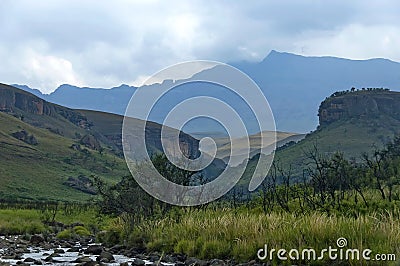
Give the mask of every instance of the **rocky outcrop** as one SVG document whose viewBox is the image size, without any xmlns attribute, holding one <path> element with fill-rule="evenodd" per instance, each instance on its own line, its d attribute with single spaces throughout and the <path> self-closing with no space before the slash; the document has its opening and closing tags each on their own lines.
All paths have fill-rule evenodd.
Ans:
<svg viewBox="0 0 400 266">
<path fill-rule="evenodd" d="M 80 132 L 79 134 L 80 144 L 94 150 L 101 151 L 103 146 L 112 149 L 117 156 L 122 155 L 122 126 L 123 116 L 83 110 L 75 110 L 47 102 L 29 93 L 11 86 L 0 84 L 0 111 L 9 113 L 21 118 L 25 122 L 34 126 L 44 128 L 55 134 L 67 137 L 72 137 L 69 127 L 73 126 L 68 123 L 68 121 L 79 127 L 87 130 L 86 133 Z M 146 122 L 146 143 L 150 148 L 150 153 L 163 151 L 163 147 L 161 141 L 161 125 L 156 123 L 135 119 L 134 126 L 139 130 L 143 129 L 142 125 Z M 188 157 L 194 158 L 198 156 L 199 141 L 191 136 L 181 132 L 179 139 L 180 150 Z M 176 152 L 175 143 L 171 140 L 166 144 L 166 148 Z M 177 129 L 168 128 L 168 135 L 175 135 Z M 71 146 L 72 149 L 80 151 L 80 147 L 76 146 Z M 52 119 L 46 119 L 42 116 L 48 116 Z M 85 136 L 80 138 L 80 133 Z M 56 123 L 53 122 L 57 119 Z"/>
<path fill-rule="evenodd" d="M 95 150 L 99 151 L 101 150 L 101 146 L 99 140 L 98 142 L 97 138 L 90 134 L 86 134 L 88 135 L 83 136 L 80 141 L 80 144 L 84 145 L 89 148 Z"/>
<path fill-rule="evenodd" d="M 43 100 L 27 93 L 21 91 L 20 93 L 16 92 L 17 91 L 10 89 L 13 87 L 3 86 L 0 90 L 0 111 L 13 112 L 16 108 L 27 111 L 34 114 L 43 114 L 44 102 Z"/>
<path fill-rule="evenodd" d="M 23 130 L 19 131 L 14 133 L 12 133 L 12 136 L 19 140 L 20 140 L 28 144 L 33 145 L 38 145 L 38 141 L 37 140 L 34 136 L 35 135 L 30 135 L 27 131 Z"/>
<path fill-rule="evenodd" d="M 72 177 L 69 177 L 68 180 L 63 183 L 65 185 L 73 188 L 88 194 L 94 195 L 97 194 L 94 187 L 93 188 L 93 184 L 92 180 L 86 177 L 81 175 L 76 178 Z"/>
<path fill-rule="evenodd" d="M 18 113 L 23 112 L 40 116 L 45 115 L 53 117 L 61 116 L 76 125 L 82 128 L 86 129 L 90 129 L 92 122 L 88 121 L 86 117 L 79 112 L 71 109 L 60 106 L 47 102 L 42 99 L 35 96 L 34 95 L 7 85 L 0 84 L 0 111 L 10 113 Z"/>
<path fill-rule="evenodd" d="M 173 156 L 179 156 L 181 151 L 183 155 L 189 158 L 197 158 L 199 155 L 199 141 L 191 136 L 182 132 L 179 133 L 179 146 L 180 152 L 178 152 L 177 148 L 174 141 L 174 137 L 176 134 L 176 129 L 168 128 L 164 145 L 164 148 L 161 140 L 161 136 L 162 126 L 154 123 L 146 123 L 146 144 L 148 147 L 152 147 L 158 150 L 162 151 L 167 148 Z"/>
<path fill-rule="evenodd" d="M 366 117 L 378 117 L 382 115 L 387 115 L 397 120 L 400 120 L 400 92 L 380 91 L 356 91 L 337 96 L 330 97 L 321 103 L 318 114 L 320 126 L 325 126 L 342 119 L 346 119 Z"/>
</svg>

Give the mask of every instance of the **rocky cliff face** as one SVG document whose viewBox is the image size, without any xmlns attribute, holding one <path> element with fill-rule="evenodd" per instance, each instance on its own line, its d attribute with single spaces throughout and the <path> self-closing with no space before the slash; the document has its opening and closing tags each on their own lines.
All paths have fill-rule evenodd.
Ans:
<svg viewBox="0 0 400 266">
<path fill-rule="evenodd" d="M 321 103 L 318 114 L 319 118 L 319 125 L 324 126 L 336 121 L 343 119 L 370 117 L 378 117 L 383 115 L 387 115 L 397 120 L 400 120 L 400 92 L 380 91 L 356 91 L 340 94 L 342 95 L 330 97 Z"/>
<path fill-rule="evenodd" d="M 87 119 L 87 118 L 78 112 L 70 109 L 47 102 L 42 99 L 35 96 L 31 94 L 15 88 L 11 86 L 0 84 L 0 111 L 10 113 L 19 113 L 20 111 L 31 114 L 38 115 L 45 115 L 54 117 L 61 116 L 76 125 L 82 128 L 87 129 L 91 127 L 91 123 Z"/>
<path fill-rule="evenodd" d="M 0 84 L 0 112 L 6 112 L 22 118 L 25 115 L 24 121 L 35 126 L 49 129 L 52 133 L 61 134 L 57 128 L 49 128 L 48 124 L 55 120 L 38 119 L 38 117 L 49 116 L 61 120 L 65 119 L 84 130 L 85 134 L 81 139 L 80 143 L 92 149 L 97 150 L 101 150 L 101 144 L 105 144 L 105 146 L 112 146 L 119 150 L 117 153 L 122 155 L 122 126 L 123 116 L 80 110 L 74 110 L 48 102 L 29 93 L 8 85 Z M 148 122 L 146 128 L 146 143 L 156 152 L 164 150 L 161 143 L 161 125 L 153 122 Z M 189 157 L 197 157 L 199 145 L 199 141 L 187 134 L 181 132 L 179 141 L 180 148 L 185 155 Z M 134 124 L 138 129 L 142 129 L 142 125 L 144 121 L 136 119 Z M 171 140 L 165 148 L 172 149 L 173 143 Z M 172 128 L 168 130 L 172 134 L 177 131 Z M 66 127 L 72 126 L 67 121 Z"/>
<path fill-rule="evenodd" d="M 15 90 L 9 86 L 2 85 L 0 91 L 0 111 L 9 112 L 14 112 L 16 108 L 21 110 L 35 114 L 43 115 L 44 109 L 44 101 L 41 99 L 27 93 L 20 91 Z M 49 113 L 52 110 L 45 110 Z"/>
</svg>

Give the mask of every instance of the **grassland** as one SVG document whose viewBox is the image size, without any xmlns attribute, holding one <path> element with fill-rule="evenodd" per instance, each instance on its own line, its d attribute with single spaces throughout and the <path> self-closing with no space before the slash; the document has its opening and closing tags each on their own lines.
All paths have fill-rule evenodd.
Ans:
<svg viewBox="0 0 400 266">
<path fill-rule="evenodd" d="M 4 208 L 0 210 L 0 235 L 17 235 L 46 233 L 51 232 L 51 228 L 42 222 L 48 217 L 50 210 L 46 209 L 7 208 Z M 102 229 L 106 228 L 111 221 L 110 217 L 104 216 L 99 214 L 96 208 L 91 208 L 81 209 L 77 208 L 65 210 L 61 209 L 56 212 L 55 220 L 64 224 L 69 225 L 73 223 L 79 223 L 83 225 L 94 233 Z"/>
<path fill-rule="evenodd" d="M 302 179 L 303 171 L 307 166 L 309 162 L 308 153 L 316 148 L 323 155 L 330 156 L 336 152 L 342 152 L 347 159 L 353 159 L 361 162 L 363 153 L 373 153 L 373 151 L 378 150 L 385 146 L 393 137 L 399 134 L 400 122 L 387 116 L 382 117 L 341 120 L 319 129 L 309 134 L 302 140 L 295 144 L 289 145 L 280 149 L 275 152 L 274 162 L 286 169 L 291 169 L 293 180 Z M 250 159 L 243 177 L 240 182 L 244 184 L 248 183 L 258 160 L 258 155 Z"/>
<path fill-rule="evenodd" d="M 305 216 L 298 216 L 286 213 L 274 213 L 266 215 L 254 210 L 244 210 L 220 209 L 218 210 L 186 210 L 181 212 L 179 218 L 175 217 L 167 218 L 155 221 L 150 221 L 141 225 L 133 235 L 145 239 L 150 250 L 162 250 L 168 253 L 177 252 L 205 259 L 220 258 L 234 258 L 238 261 L 249 261 L 257 258 L 257 251 L 266 244 L 269 248 L 299 249 L 312 248 L 318 251 L 331 246 L 336 248 L 336 240 L 341 237 L 348 239 L 348 247 L 361 249 L 370 248 L 376 254 L 381 253 L 387 254 L 392 253 L 400 255 L 400 249 L 398 245 L 400 238 L 400 228 L 399 213 L 394 214 L 386 213 L 376 213 L 366 216 L 355 218 L 317 213 L 311 213 Z M 360 261 L 352 261 L 351 265 L 359 265 Z M 286 261 L 287 266 L 295 262 Z M 325 265 L 327 261 L 321 263 Z"/>
<path fill-rule="evenodd" d="M 0 146 L 1 150 L 0 155 L 0 198 L 8 200 L 18 199 L 35 200 L 85 201 L 91 196 L 62 184 L 70 177 L 76 177 L 80 175 L 88 176 L 95 175 L 103 178 L 111 182 L 116 181 L 129 172 L 123 159 L 109 153 L 105 153 L 101 154 L 97 151 L 87 149 L 86 153 L 74 150 L 70 148 L 72 144 L 79 140 L 69 138 L 53 133 L 48 130 L 32 126 L 13 116 L 4 113 L 0 113 Z M 22 129 L 35 136 L 39 145 L 30 145 L 11 136 L 12 133 L 23 130 Z"/>
</svg>

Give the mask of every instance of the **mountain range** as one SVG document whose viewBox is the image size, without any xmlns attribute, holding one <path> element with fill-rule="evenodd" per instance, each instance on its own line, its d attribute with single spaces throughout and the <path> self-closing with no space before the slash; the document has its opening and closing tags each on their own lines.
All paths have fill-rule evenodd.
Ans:
<svg viewBox="0 0 400 266">
<path fill-rule="evenodd" d="M 50 103 L 32 94 L 10 86 L 0 84 L 0 199 L 15 200 L 50 200 L 79 201 L 88 200 L 94 192 L 90 176 L 97 176 L 109 182 L 117 182 L 121 177 L 129 174 L 125 161 L 122 156 L 121 129 L 123 116 L 96 111 L 72 109 Z M 305 136 L 282 132 L 277 132 L 281 147 L 275 152 L 275 162 L 290 170 L 294 178 L 301 178 L 302 171 L 307 163 L 307 152 L 317 147 L 321 154 L 328 156 L 337 151 L 343 152 L 348 159 L 360 160 L 362 152 L 370 153 L 383 146 L 400 132 L 400 93 L 381 89 L 355 90 L 350 91 L 336 92 L 321 102 L 317 110 L 319 123 L 318 128 Z M 213 164 L 203 172 L 211 176 L 224 169 L 230 142 L 225 138 L 216 139 L 220 151 Z M 245 184 L 249 179 L 259 156 L 257 153 L 260 134 L 270 134 L 270 131 L 250 136 L 252 157 L 247 166 L 245 174 L 239 185 Z M 146 128 L 146 138 L 154 152 L 161 151 L 162 147 L 159 140 L 161 125 L 150 122 Z M 180 139 L 185 154 L 192 156 L 198 152 L 200 141 L 180 131 Z M 176 129 L 166 128 L 172 134 L 176 134 Z M 139 126 L 145 121 L 134 119 Z"/>
<path fill-rule="evenodd" d="M 279 131 L 306 133 L 315 129 L 318 124 L 316 112 L 321 101 L 334 92 L 340 90 L 347 90 L 351 88 L 384 87 L 395 91 L 399 89 L 400 79 L 400 64 L 386 59 L 353 60 L 333 57 L 308 57 L 283 52 L 271 51 L 267 57 L 260 62 L 240 62 L 231 64 L 250 76 L 259 86 L 269 101 Z M 138 88 L 126 85 L 109 89 L 93 88 L 81 88 L 66 84 L 61 86 L 49 95 L 43 94 L 38 90 L 32 89 L 24 85 L 14 85 L 48 101 L 71 108 L 95 110 L 123 115 L 130 98 Z M 200 90 L 198 85 L 194 85 L 183 88 L 179 88 L 166 99 L 160 109 L 160 114 L 167 112 L 180 100 L 198 95 Z M 246 121 L 249 116 L 249 111 L 245 109 L 239 99 L 230 96 L 217 88 L 213 88 L 211 96 L 221 99 L 228 99 L 229 104 L 239 109 L 239 112 L 243 113 Z M 221 133 L 221 129 L 211 124 L 204 122 L 200 125 L 188 126 L 184 132 L 197 134 L 200 127 L 205 132 L 217 132 Z M 206 77 L 212 75 L 219 74 L 218 66 L 195 74 L 199 77 Z M 173 81 L 166 80 L 161 84 L 155 84 L 142 87 L 139 89 L 150 89 L 154 87 L 167 85 Z M 155 114 L 151 120 L 161 124 L 165 116 Z M 255 126 L 251 124 L 249 133 L 254 134 L 259 132 Z"/>
</svg>

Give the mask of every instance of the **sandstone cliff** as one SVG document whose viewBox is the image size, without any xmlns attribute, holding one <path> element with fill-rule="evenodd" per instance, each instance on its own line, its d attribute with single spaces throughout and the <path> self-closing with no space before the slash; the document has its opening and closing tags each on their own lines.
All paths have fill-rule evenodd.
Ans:
<svg viewBox="0 0 400 266">
<path fill-rule="evenodd" d="M 370 91 L 366 90 L 352 92 L 342 93 L 337 96 L 331 96 L 321 103 L 318 113 L 319 119 L 319 125 L 322 127 L 336 121 L 344 119 L 359 118 L 367 117 L 372 118 L 377 118 L 387 116 L 400 121 L 400 93 L 383 90 L 374 90 Z"/>
<path fill-rule="evenodd" d="M 32 94 L 8 85 L 0 84 L 0 112 L 4 112 L 18 117 L 25 122 L 37 127 L 48 129 L 50 132 L 72 138 L 78 138 L 73 133 L 80 135 L 79 139 L 80 143 L 94 150 L 101 150 L 102 146 L 109 147 L 121 156 L 122 152 L 122 126 L 123 116 L 94 111 L 78 110 L 71 109 L 48 102 Z M 150 152 L 156 152 L 164 150 L 161 143 L 161 125 L 149 121 L 146 125 L 146 143 L 150 148 Z M 195 157 L 198 155 L 199 141 L 187 134 L 181 132 L 179 140 L 180 149 L 188 157 Z M 145 121 L 134 119 L 138 130 Z M 175 129 L 169 128 L 167 131 L 174 136 Z M 172 149 L 173 143 L 171 140 L 166 149 Z"/>
</svg>

